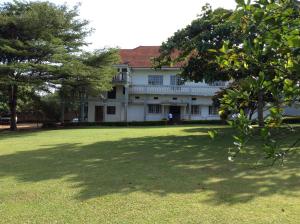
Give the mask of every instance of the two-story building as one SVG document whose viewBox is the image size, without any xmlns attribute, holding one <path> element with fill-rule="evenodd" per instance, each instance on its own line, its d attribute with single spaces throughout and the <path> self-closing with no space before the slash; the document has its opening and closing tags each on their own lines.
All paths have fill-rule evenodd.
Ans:
<svg viewBox="0 0 300 224">
<path fill-rule="evenodd" d="M 212 96 L 226 84 L 223 82 L 217 82 L 212 85 L 205 83 L 183 82 L 178 75 L 180 71 L 180 67 L 166 67 L 159 69 L 153 69 L 151 61 L 152 58 L 159 56 L 159 46 L 141 46 L 134 49 L 120 49 L 121 64 L 116 65 L 118 72 L 113 81 L 114 86 L 112 91 L 106 93 L 100 97 L 90 97 L 88 101 L 87 108 L 88 114 L 87 118 L 89 122 L 93 122 L 144 121 L 154 121 L 167 119 L 169 113 L 172 113 L 174 120 L 206 120 L 219 119 L 218 110 L 212 105 Z"/>
</svg>

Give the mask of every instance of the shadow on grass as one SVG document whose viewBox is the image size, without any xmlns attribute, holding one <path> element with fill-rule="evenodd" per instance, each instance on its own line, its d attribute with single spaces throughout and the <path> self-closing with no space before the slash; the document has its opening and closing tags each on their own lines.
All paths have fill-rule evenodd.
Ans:
<svg viewBox="0 0 300 224">
<path fill-rule="evenodd" d="M 184 136 L 145 137 L 135 138 L 127 138 L 116 141 L 104 141 L 82 146 L 79 142 L 72 144 L 48 145 L 39 150 L 18 152 L 14 154 L 0 156 L 0 177 L 13 176 L 20 182 L 35 182 L 66 177 L 73 187 L 80 189 L 80 193 L 76 196 L 78 200 L 86 200 L 111 194 L 128 194 L 132 192 L 141 192 L 152 193 L 164 196 L 172 193 L 185 194 L 198 192 L 205 194 L 208 202 L 215 204 L 228 204 L 245 203 L 259 196 L 266 196 L 276 194 L 291 196 L 295 195 L 299 189 L 300 183 L 298 174 L 299 172 L 298 157 L 291 158 L 288 164 L 284 167 L 275 167 L 260 169 L 251 169 L 252 160 L 243 160 L 239 163 L 228 163 L 227 158 L 227 151 L 231 143 L 227 137 L 219 137 L 216 141 L 212 141 L 205 135 L 188 135 Z"/>
</svg>

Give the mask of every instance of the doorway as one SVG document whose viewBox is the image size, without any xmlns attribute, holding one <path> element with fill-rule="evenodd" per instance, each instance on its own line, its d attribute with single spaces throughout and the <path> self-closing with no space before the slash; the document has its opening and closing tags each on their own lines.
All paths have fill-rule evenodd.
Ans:
<svg viewBox="0 0 300 224">
<path fill-rule="evenodd" d="M 95 122 L 102 122 L 104 118 L 104 107 L 102 106 L 95 106 Z"/>
<path fill-rule="evenodd" d="M 169 109 L 169 114 L 170 112 L 173 116 L 173 119 L 176 123 L 176 121 L 180 121 L 181 117 L 181 107 L 179 106 L 170 106 Z"/>
</svg>

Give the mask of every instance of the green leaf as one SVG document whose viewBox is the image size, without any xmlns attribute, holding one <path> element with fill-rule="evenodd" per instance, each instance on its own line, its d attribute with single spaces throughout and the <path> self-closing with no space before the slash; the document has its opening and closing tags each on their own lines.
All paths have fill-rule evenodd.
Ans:
<svg viewBox="0 0 300 224">
<path fill-rule="evenodd" d="M 237 5 L 240 6 L 245 6 L 246 5 L 244 0 L 236 0 Z"/>
</svg>

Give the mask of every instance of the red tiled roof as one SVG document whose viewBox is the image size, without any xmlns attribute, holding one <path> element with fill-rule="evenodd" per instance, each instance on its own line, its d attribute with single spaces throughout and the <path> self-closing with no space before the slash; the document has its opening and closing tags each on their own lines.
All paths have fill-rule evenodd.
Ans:
<svg viewBox="0 0 300 224">
<path fill-rule="evenodd" d="M 149 68 L 153 67 L 151 60 L 152 59 L 159 56 L 160 55 L 159 50 L 160 46 L 139 46 L 139 47 L 132 49 L 120 49 L 120 53 L 121 61 L 122 64 L 127 64 L 131 67 L 144 68 Z"/>
</svg>

